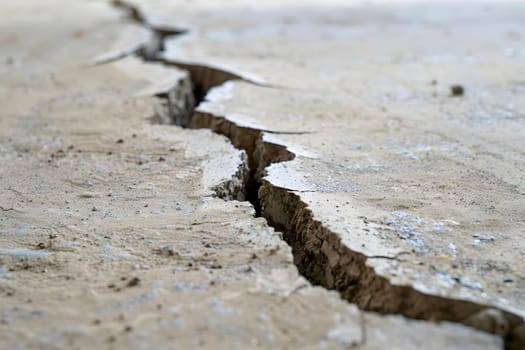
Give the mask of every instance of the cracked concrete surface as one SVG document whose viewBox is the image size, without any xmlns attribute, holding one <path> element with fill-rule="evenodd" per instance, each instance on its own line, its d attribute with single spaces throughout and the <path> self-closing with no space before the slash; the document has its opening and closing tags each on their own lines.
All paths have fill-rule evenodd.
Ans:
<svg viewBox="0 0 525 350">
<path fill-rule="evenodd" d="M 278 2 L 262 5 L 246 2 L 131 1 L 129 6 L 143 23 L 134 22 L 106 2 L 45 1 L 4 1 L 0 6 L 7 15 L 0 30 L 1 64 L 0 187 L 0 348 L 7 348 L 313 348 L 446 348 L 471 349 L 507 347 L 519 349 L 524 345 L 523 208 L 523 83 L 516 79 L 524 69 L 522 22 L 523 4 L 469 3 L 461 5 L 403 4 L 377 6 L 331 2 Z M 263 218 L 253 218 L 253 206 L 243 201 L 248 178 L 262 182 L 259 197 L 264 218 L 283 233 L 275 232 Z M 190 130 L 157 123 L 166 121 L 213 129 L 231 140 L 204 130 Z M 465 96 L 450 97 L 451 84 L 465 85 Z M 428 320 L 424 321 L 363 311 L 358 308 Z M 164 64 L 128 57 L 135 52 Z M 199 105 L 190 122 L 193 106 L 192 85 Z M 310 284 L 299 272 L 312 282 L 339 291 L 341 295 Z M 177 33 L 184 29 L 186 34 L 159 38 L 159 33 Z M 458 321 L 482 331 L 459 324 L 432 320 Z"/>
<path fill-rule="evenodd" d="M 416 3 L 366 5 L 336 1 L 256 5 L 249 2 L 230 1 L 218 8 L 206 0 L 191 4 L 130 1 L 152 26 L 176 23 L 189 29 L 184 37 L 168 38 L 159 57 L 164 62 L 207 65 L 267 86 L 258 86 L 235 80 L 214 88 L 198 106 L 193 125 L 209 127 L 232 138 L 232 143 L 252 153 L 257 143 L 242 141 L 257 134 L 261 144 L 280 145 L 294 155 L 284 164 L 282 159 L 272 159 L 260 193 L 264 216 L 285 232 L 285 238 L 294 248 L 296 265 L 311 281 L 340 291 L 344 297 L 366 309 L 429 319 L 444 319 L 469 324 L 521 343 L 524 330 L 523 258 L 524 246 L 520 238 L 523 231 L 523 84 L 515 78 L 525 70 L 522 25 L 523 3 L 466 3 L 462 4 Z M 499 315 L 493 326 L 471 320 L 482 314 Z M 486 306 L 501 310 L 486 313 Z M 461 83 L 459 91 L 451 88 Z"/>
</svg>

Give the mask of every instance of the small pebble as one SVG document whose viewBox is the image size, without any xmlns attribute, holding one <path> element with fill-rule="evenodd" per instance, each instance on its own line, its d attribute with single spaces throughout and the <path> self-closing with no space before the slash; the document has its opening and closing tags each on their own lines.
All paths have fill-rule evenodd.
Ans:
<svg viewBox="0 0 525 350">
<path fill-rule="evenodd" d="M 460 85 L 452 85 L 451 88 L 451 95 L 454 96 L 460 96 L 464 95 L 464 87 Z"/>
<path fill-rule="evenodd" d="M 136 286 L 140 284 L 140 279 L 136 277 L 134 277 L 134 278 L 130 280 L 127 284 L 127 287 L 132 287 Z"/>
</svg>

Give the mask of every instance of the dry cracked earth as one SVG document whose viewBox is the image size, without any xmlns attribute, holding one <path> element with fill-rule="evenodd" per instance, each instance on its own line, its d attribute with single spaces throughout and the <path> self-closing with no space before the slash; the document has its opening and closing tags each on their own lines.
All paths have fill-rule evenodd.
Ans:
<svg viewBox="0 0 525 350">
<path fill-rule="evenodd" d="M 144 0 L 108 1 L 57 0 L 1 0 L 0 39 L 0 349 L 230 349 L 525 349 L 525 5 L 521 2 L 354 1 Z"/>
</svg>

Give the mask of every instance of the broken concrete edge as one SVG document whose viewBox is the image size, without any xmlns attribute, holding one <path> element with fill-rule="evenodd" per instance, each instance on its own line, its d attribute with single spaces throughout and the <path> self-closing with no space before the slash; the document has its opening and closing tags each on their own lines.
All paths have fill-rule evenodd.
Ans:
<svg viewBox="0 0 525 350">
<path fill-rule="evenodd" d="M 246 199 L 245 193 L 249 177 L 249 170 L 247 164 L 246 154 L 243 150 L 240 154 L 240 160 L 238 164 L 237 170 L 229 180 L 224 180 L 217 185 L 212 185 L 212 189 L 216 196 L 222 199 L 230 201 L 230 200 L 245 201 Z"/>
<path fill-rule="evenodd" d="M 155 64 L 176 68 L 177 74 L 171 75 L 154 86 L 149 86 L 137 93 L 137 97 L 146 96 L 155 97 L 157 100 L 154 107 L 155 113 L 151 118 L 151 122 L 155 124 L 169 124 L 186 127 L 190 124 L 195 107 L 198 103 L 195 98 L 202 99 L 209 89 L 231 79 L 243 79 L 236 75 L 225 71 L 217 71 L 204 65 L 176 64 L 158 59 L 158 53 L 162 51 L 164 39 L 169 36 L 174 36 L 185 34 L 187 30 L 164 27 L 160 28 L 150 25 L 138 9 L 122 0 L 112 0 L 110 4 L 125 11 L 128 19 L 141 25 L 150 34 L 148 39 L 141 39 L 139 43 L 126 48 L 102 54 L 91 60 L 87 66 L 94 66 L 113 63 L 131 57 L 136 57 L 142 61 L 151 62 L 155 60 Z M 212 190 L 214 195 L 222 199 L 244 201 L 247 184 L 249 178 L 246 154 L 241 150 L 235 172 L 228 178 L 217 179 L 215 175 L 210 179 L 203 179 L 204 187 Z M 192 84 L 196 81 L 201 82 L 196 87 Z M 197 93 L 202 90 L 202 94 Z"/>
<path fill-rule="evenodd" d="M 377 273 L 373 267 L 367 265 L 368 257 L 360 252 L 352 251 L 342 243 L 338 234 L 324 227 L 321 222 L 315 220 L 306 203 L 301 200 L 300 193 L 276 186 L 264 178 L 268 166 L 275 163 L 285 162 L 294 159 L 295 155 L 284 146 L 263 141 L 263 132 L 255 129 L 238 126 L 224 117 L 197 111 L 193 116 L 192 127 L 210 129 L 229 138 L 234 146 L 247 151 L 252 175 L 261 185 L 258 194 L 262 215 L 272 227 L 283 233 L 283 238 L 292 248 L 295 263 L 300 273 L 313 284 L 332 290 L 337 290 L 343 299 L 356 304 L 360 309 L 386 314 L 399 314 L 409 318 L 460 323 L 483 331 L 496 334 L 505 338 L 508 348 L 520 348 L 521 343 L 516 344 L 512 341 L 518 338 L 523 326 L 523 319 L 505 310 L 499 310 L 489 305 L 484 305 L 467 300 L 452 299 L 424 293 L 411 286 L 395 285 Z M 495 324 L 502 323 L 498 328 L 488 324 L 485 320 L 479 322 L 480 314 L 486 314 L 486 310 L 497 310 Z M 502 314 L 504 319 L 497 320 Z"/>
<path fill-rule="evenodd" d="M 131 44 L 124 47 L 118 47 L 114 50 L 100 54 L 86 62 L 86 66 L 93 66 L 111 63 L 133 55 L 138 56 L 145 60 L 153 60 L 158 54 L 164 50 L 164 41 L 166 37 L 186 34 L 187 30 L 171 27 L 150 25 L 145 16 L 141 13 L 139 9 L 121 0 L 110 0 L 110 4 L 114 7 L 122 11 L 128 20 L 146 31 L 147 36 L 136 43 Z"/>
<path fill-rule="evenodd" d="M 164 37 L 183 34 L 187 33 L 187 30 L 182 28 L 163 26 L 153 25 L 142 12 L 139 8 L 123 0 L 110 0 L 110 3 L 114 6 L 124 11 L 130 20 L 137 23 L 142 26 L 147 28 L 153 32 L 163 40 Z"/>
<path fill-rule="evenodd" d="M 389 314 L 399 314 L 411 318 L 462 323 L 487 332 L 495 332 L 502 337 L 512 334 L 512 330 L 522 324 L 523 320 L 510 312 L 498 310 L 504 318 L 500 327 L 492 329 L 485 324 L 475 322 L 475 316 L 487 309 L 495 310 L 492 306 L 479 304 L 468 300 L 458 300 L 424 293 L 411 286 L 393 284 L 367 264 L 369 257 L 357 251 L 353 251 L 343 244 L 338 234 L 324 227 L 321 222 L 317 221 L 308 207 L 300 198 L 300 193 L 274 186 L 264 179 L 260 192 L 263 214 L 272 226 L 284 233 L 284 239 L 291 245 L 294 252 L 295 262 L 300 272 L 314 284 L 339 291 L 343 298 L 358 305 L 361 309 Z"/>
<path fill-rule="evenodd" d="M 368 257 L 343 245 L 339 236 L 316 221 L 307 204 L 300 199 L 299 192 L 276 186 L 265 179 L 266 168 L 272 164 L 294 160 L 295 156 L 286 146 L 266 141 L 264 135 L 273 132 L 238 125 L 219 113 L 211 113 L 204 108 L 199 108 L 211 89 L 238 80 L 271 88 L 257 79 L 207 64 L 168 60 L 162 56 L 164 41 L 168 36 L 187 34 L 187 30 L 164 28 L 155 28 L 137 8 L 121 0 L 112 0 L 113 4 L 126 10 L 132 20 L 138 22 L 152 32 L 150 41 L 138 46 L 135 50 L 129 50 L 113 57 L 118 60 L 135 54 L 144 60 L 178 68 L 189 72 L 190 82 L 183 91 L 187 94 L 187 86 L 193 87 L 193 104 L 187 104 L 183 117 L 178 117 L 173 108 L 178 101 L 178 85 L 164 92 L 153 94 L 163 101 L 166 117 L 161 119 L 160 123 L 178 125 L 184 127 L 209 129 L 228 138 L 235 147 L 246 152 L 247 161 L 241 163 L 232 178 L 211 188 L 217 196 L 226 200 L 239 200 L 250 199 L 254 207 L 260 206 L 262 215 L 272 227 L 283 233 L 283 238 L 292 249 L 295 264 L 301 274 L 313 284 L 339 292 L 341 297 L 364 310 L 387 314 L 396 314 L 415 319 L 460 323 L 502 337 L 507 349 L 522 349 L 525 345 L 522 335 L 525 329 L 525 322 L 522 318 L 510 312 L 467 300 L 454 299 L 427 294 L 412 286 L 395 285 L 376 272 L 373 267 L 367 265 Z M 251 181 L 257 183 L 255 193 L 249 193 L 248 185 Z M 503 322 L 499 328 L 487 323 L 487 317 L 493 323 Z M 496 319 L 490 315 L 494 310 Z"/>
<path fill-rule="evenodd" d="M 219 85 L 226 81 L 238 79 L 260 86 L 270 86 L 263 79 L 246 72 L 240 72 L 232 67 L 223 67 L 215 66 L 205 63 L 178 61 L 168 59 L 162 54 L 165 48 L 165 43 L 166 39 L 190 34 L 188 30 L 174 26 L 159 25 L 155 24 L 147 18 L 138 7 L 123 0 L 110 0 L 111 4 L 124 12 L 129 20 L 141 26 L 149 32 L 149 38 L 143 41 L 139 44 L 131 47 L 102 54 L 91 61 L 91 65 L 106 64 L 133 55 L 135 55 L 147 61 L 155 61 L 168 66 L 174 66 L 178 68 L 189 72 L 193 82 L 201 82 L 200 86 L 194 86 L 195 96 L 198 100 L 204 98 L 205 93 L 211 88 Z"/>
</svg>

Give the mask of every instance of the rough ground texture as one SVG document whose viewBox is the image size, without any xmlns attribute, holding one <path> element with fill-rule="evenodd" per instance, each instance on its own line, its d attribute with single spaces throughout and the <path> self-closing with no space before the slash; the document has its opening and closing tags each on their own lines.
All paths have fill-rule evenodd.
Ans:
<svg viewBox="0 0 525 350">
<path fill-rule="evenodd" d="M 101 1 L 2 1 L 0 71 L 0 274 L 0 348 L 108 349 L 240 348 L 483 349 L 524 347 L 525 281 L 523 274 L 524 162 L 524 62 L 523 4 L 466 4 L 452 8 L 427 4 L 367 6 L 358 4 L 293 2 L 261 4 L 235 1 L 132 1 L 118 8 Z M 243 200 L 255 182 L 263 218 L 254 218 L 254 208 Z M 171 122 L 216 131 L 187 129 L 158 123 Z M 184 29 L 186 34 L 164 37 Z M 193 105 L 203 98 L 193 115 Z"/>
</svg>

